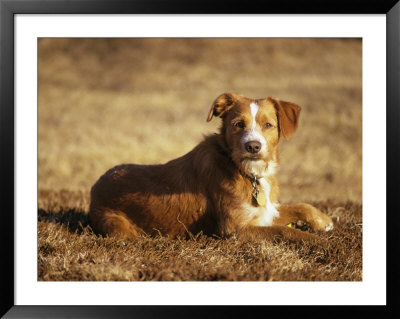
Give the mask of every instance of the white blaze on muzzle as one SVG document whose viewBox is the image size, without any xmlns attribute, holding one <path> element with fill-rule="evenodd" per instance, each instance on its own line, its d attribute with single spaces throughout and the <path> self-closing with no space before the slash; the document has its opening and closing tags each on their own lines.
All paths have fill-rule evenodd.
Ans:
<svg viewBox="0 0 400 319">
<path fill-rule="evenodd" d="M 259 108 L 258 104 L 253 102 L 254 103 L 250 103 L 250 109 L 252 117 L 251 129 L 249 130 L 242 136 L 241 141 L 241 146 L 244 152 L 245 150 L 245 144 L 251 141 L 255 141 L 260 142 L 262 146 L 260 152 L 261 154 L 265 154 L 267 150 L 267 144 L 265 139 L 261 133 L 259 125 L 257 129 L 257 123 L 256 118 Z"/>
</svg>

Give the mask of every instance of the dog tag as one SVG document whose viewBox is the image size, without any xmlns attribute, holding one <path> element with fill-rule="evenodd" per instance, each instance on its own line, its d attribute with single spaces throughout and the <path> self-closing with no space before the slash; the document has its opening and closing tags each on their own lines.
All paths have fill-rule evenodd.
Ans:
<svg viewBox="0 0 400 319">
<path fill-rule="evenodd" d="M 259 191 L 256 197 L 256 200 L 259 206 L 265 206 L 266 202 L 266 199 L 264 191 Z"/>
<path fill-rule="evenodd" d="M 255 178 L 252 180 L 253 192 L 252 194 L 256 201 L 259 206 L 265 206 L 266 202 L 266 199 L 264 191 L 261 188 L 261 192 L 260 190 L 257 186 L 257 182 Z"/>
</svg>

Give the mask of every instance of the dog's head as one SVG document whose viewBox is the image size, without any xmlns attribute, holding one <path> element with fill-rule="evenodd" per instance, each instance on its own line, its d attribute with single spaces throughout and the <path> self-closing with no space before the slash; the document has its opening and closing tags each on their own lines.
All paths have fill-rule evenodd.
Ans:
<svg viewBox="0 0 400 319">
<path fill-rule="evenodd" d="M 250 177 L 261 178 L 273 173 L 278 164 L 278 145 L 281 135 L 288 139 L 293 135 L 298 125 L 299 115 L 301 108 L 296 104 L 269 97 L 264 99 L 251 99 L 238 94 L 230 93 L 224 93 L 215 100 L 208 115 L 207 121 L 211 120 L 213 116 L 218 116 L 222 118 L 221 134 L 232 155 L 233 160 L 242 172 Z"/>
</svg>

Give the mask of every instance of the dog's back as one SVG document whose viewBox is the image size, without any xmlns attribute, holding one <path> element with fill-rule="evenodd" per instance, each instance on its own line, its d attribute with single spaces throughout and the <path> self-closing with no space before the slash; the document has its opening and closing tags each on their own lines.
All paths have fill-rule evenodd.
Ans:
<svg viewBox="0 0 400 319">
<path fill-rule="evenodd" d="M 217 134 L 208 137 L 193 150 L 186 155 L 162 165 L 136 165 L 128 164 L 116 166 L 108 171 L 96 182 L 91 191 L 90 220 L 95 230 L 102 234 L 127 233 L 128 236 L 143 234 L 166 234 L 174 236 L 202 231 L 206 234 L 218 233 L 217 222 L 213 213 L 214 202 L 212 202 L 214 195 L 222 192 L 221 186 L 227 183 L 234 178 L 234 167 L 219 144 Z"/>
</svg>

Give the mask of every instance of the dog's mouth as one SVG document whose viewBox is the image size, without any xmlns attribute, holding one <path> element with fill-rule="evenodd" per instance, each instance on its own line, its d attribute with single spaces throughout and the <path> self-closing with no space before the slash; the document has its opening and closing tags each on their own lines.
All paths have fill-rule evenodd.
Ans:
<svg viewBox="0 0 400 319">
<path fill-rule="evenodd" d="M 247 160 L 252 161 L 256 161 L 263 160 L 261 156 L 247 156 L 243 157 L 242 161 Z"/>
<path fill-rule="evenodd" d="M 265 158 L 260 154 L 255 154 L 245 153 L 243 154 L 244 153 L 240 154 L 240 160 L 241 162 L 246 161 L 265 161 Z"/>
</svg>

